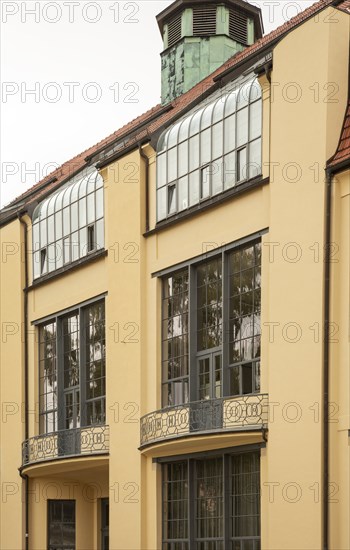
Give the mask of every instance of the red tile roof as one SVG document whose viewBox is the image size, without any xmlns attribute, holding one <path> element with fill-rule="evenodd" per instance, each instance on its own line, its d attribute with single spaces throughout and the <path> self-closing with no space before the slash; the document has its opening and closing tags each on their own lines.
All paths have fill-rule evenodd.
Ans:
<svg viewBox="0 0 350 550">
<path fill-rule="evenodd" d="M 15 204 L 25 202 L 29 204 L 34 201 L 38 201 L 51 192 L 55 191 L 69 176 L 86 166 L 86 158 L 98 152 L 101 148 L 106 147 L 119 139 L 126 138 L 131 132 L 135 133 L 139 127 L 141 132 L 126 142 L 124 148 L 128 147 L 133 143 L 137 144 L 140 140 L 149 137 L 156 131 L 169 125 L 171 121 L 179 117 L 188 106 L 200 100 L 204 93 L 215 88 L 217 78 L 227 71 L 237 66 L 249 58 L 275 43 L 293 29 L 322 10 L 334 3 L 334 0 L 320 0 L 314 4 L 257 41 L 251 46 L 235 55 L 210 75 L 195 86 L 190 90 L 173 101 L 171 105 L 172 109 L 161 115 L 164 106 L 158 105 L 129 123 L 111 135 L 64 164 L 34 186 L 11 202 L 9 206 L 14 206 L 15 211 Z M 336 7 L 348 13 L 350 9 L 350 0 L 345 0 Z M 55 176 L 58 181 L 51 181 Z"/>
<path fill-rule="evenodd" d="M 328 164 L 329 167 L 333 167 L 341 163 L 346 160 L 350 160 L 350 100 L 349 102 L 345 116 L 343 125 L 342 132 L 336 153 L 330 160 Z"/>
</svg>

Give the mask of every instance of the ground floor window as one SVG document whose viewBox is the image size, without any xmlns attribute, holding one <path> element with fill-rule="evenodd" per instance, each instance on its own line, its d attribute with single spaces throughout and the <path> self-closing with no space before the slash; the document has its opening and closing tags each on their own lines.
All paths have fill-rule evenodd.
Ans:
<svg viewBox="0 0 350 550">
<path fill-rule="evenodd" d="M 243 453 L 223 453 L 207 458 L 193 458 L 170 462 L 163 465 L 163 550 L 260 550 L 260 455 L 257 450 Z"/>
<path fill-rule="evenodd" d="M 76 550 L 76 526 L 75 501 L 71 500 L 48 500 L 48 550 Z"/>
<path fill-rule="evenodd" d="M 101 500 L 101 550 L 109 550 L 109 498 L 105 498 Z"/>
</svg>

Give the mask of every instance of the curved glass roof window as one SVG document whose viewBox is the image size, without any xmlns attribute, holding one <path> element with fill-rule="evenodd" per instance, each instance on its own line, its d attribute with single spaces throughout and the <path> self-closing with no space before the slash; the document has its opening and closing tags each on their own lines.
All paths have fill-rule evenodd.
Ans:
<svg viewBox="0 0 350 550">
<path fill-rule="evenodd" d="M 246 181 L 261 175 L 262 171 L 261 135 L 262 131 L 262 109 L 261 88 L 256 77 L 238 87 L 176 123 L 160 136 L 157 149 L 157 221 L 163 220 L 175 214 Z"/>
<path fill-rule="evenodd" d="M 104 247 L 104 205 L 103 182 L 102 176 L 96 170 L 75 182 L 70 184 L 48 198 L 38 205 L 33 214 L 33 269 L 34 279 L 63 267 L 84 257 Z"/>
</svg>

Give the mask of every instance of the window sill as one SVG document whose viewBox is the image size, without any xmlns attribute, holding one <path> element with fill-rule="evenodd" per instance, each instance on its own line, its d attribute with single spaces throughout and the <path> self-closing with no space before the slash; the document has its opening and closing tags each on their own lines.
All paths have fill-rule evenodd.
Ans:
<svg viewBox="0 0 350 550">
<path fill-rule="evenodd" d="M 82 258 L 65 266 L 54 271 L 37 278 L 33 281 L 31 286 L 29 286 L 27 290 L 32 290 L 52 279 L 59 277 L 67 273 L 75 270 L 87 264 L 95 261 L 108 255 L 108 251 L 104 249 L 94 252 L 90 253 Z"/>
<path fill-rule="evenodd" d="M 239 195 L 259 187 L 269 184 L 269 177 L 263 179 L 262 176 L 249 180 L 230 189 L 220 194 L 200 202 L 200 203 L 193 206 L 186 210 L 173 215 L 167 219 L 158 222 L 154 228 L 143 234 L 144 237 L 148 237 L 182 221 L 190 218 L 231 199 Z"/>
</svg>

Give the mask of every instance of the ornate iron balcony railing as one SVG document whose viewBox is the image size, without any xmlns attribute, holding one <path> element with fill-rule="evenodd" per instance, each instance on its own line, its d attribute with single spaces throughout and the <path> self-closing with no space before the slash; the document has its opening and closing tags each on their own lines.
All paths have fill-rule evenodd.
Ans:
<svg viewBox="0 0 350 550">
<path fill-rule="evenodd" d="M 143 416 L 140 421 L 141 441 L 140 446 L 142 447 L 146 445 L 174 438 L 188 436 L 200 433 L 255 430 L 259 429 L 263 430 L 267 429 L 268 419 L 268 394 L 252 394 L 238 397 L 229 397 L 193 402 L 162 409 Z"/>
<path fill-rule="evenodd" d="M 104 425 L 102 426 L 93 426 L 76 428 L 49 433 L 30 438 L 22 443 L 22 466 L 34 463 L 69 457 L 83 456 L 99 454 L 104 454 L 109 452 L 109 426 Z"/>
</svg>

